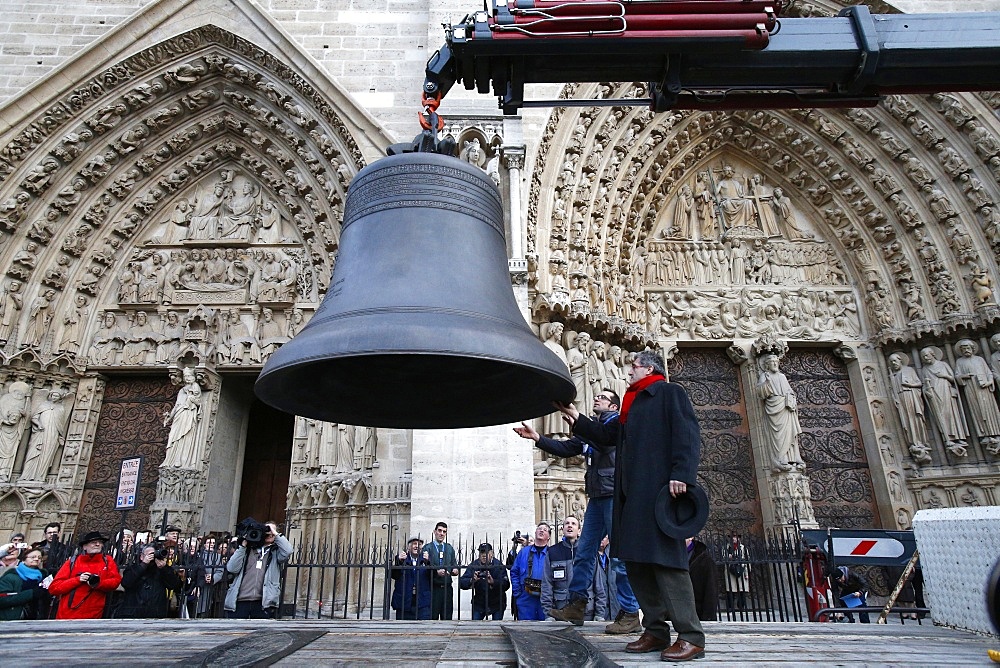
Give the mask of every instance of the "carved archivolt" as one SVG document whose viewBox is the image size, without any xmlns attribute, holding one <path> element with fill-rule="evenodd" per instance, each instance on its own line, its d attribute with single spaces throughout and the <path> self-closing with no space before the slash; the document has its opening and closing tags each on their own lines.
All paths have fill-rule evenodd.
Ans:
<svg viewBox="0 0 1000 668">
<path fill-rule="evenodd" d="M 584 314 L 593 328 L 617 317 L 661 338 L 750 338 L 770 328 L 791 339 L 842 338 L 908 339 L 962 325 L 982 326 L 997 316 L 994 288 L 998 182 L 1000 178 L 1000 141 L 988 107 L 976 97 L 942 93 L 924 98 L 892 97 L 873 110 L 765 112 L 674 112 L 660 115 L 614 107 L 555 110 L 544 132 L 530 193 L 528 249 L 537 266 L 534 278 L 536 319 L 548 320 L 552 313 Z M 567 86 L 563 95 L 577 97 L 627 97 L 643 93 L 637 85 Z M 765 302 L 781 291 L 797 293 L 791 305 L 778 298 L 770 309 L 740 315 L 741 303 Z"/>
<path fill-rule="evenodd" d="M 334 111 L 308 82 L 249 42 L 208 25 L 138 53 L 67 96 L 28 125 L 0 151 L 0 229 L 5 272 L 0 336 L 9 352 L 28 347 L 46 356 L 64 352 L 99 366 L 168 364 L 190 351 L 203 362 L 255 366 L 308 320 L 326 287 L 338 245 L 344 192 L 362 163 L 359 149 Z"/>
</svg>

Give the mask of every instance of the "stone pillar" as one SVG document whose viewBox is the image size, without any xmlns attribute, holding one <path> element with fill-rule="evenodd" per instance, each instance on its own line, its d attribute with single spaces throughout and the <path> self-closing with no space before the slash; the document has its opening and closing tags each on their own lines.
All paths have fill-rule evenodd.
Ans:
<svg viewBox="0 0 1000 668">
<path fill-rule="evenodd" d="M 512 260 L 524 259 L 525 222 L 523 218 L 523 212 L 521 188 L 521 171 L 524 165 L 525 151 L 523 146 L 518 147 L 504 146 L 503 151 L 504 163 L 507 168 L 509 177 L 508 208 L 510 219 L 510 248 Z"/>
</svg>

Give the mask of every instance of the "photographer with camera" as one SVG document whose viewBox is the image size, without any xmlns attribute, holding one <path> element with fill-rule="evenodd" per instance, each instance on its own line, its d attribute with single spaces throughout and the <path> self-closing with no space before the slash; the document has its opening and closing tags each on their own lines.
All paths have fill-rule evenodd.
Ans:
<svg viewBox="0 0 1000 668">
<path fill-rule="evenodd" d="M 488 617 L 494 620 L 502 620 L 506 606 L 506 599 L 504 592 L 510 588 L 506 567 L 494 557 L 493 548 L 489 543 L 483 543 L 478 548 L 479 558 L 470 565 L 459 579 L 459 587 L 465 590 L 472 589 L 472 620 L 482 620 Z"/>
<path fill-rule="evenodd" d="M 51 595 L 60 597 L 56 619 L 96 619 L 102 617 L 108 594 L 116 590 L 121 582 L 121 576 L 114 560 L 108 555 L 103 553 L 104 544 L 109 540 L 99 532 L 93 531 L 84 535 L 79 542 L 81 552 L 63 563 L 49 586 L 48 591 Z"/>
<path fill-rule="evenodd" d="M 117 616 L 124 618 L 167 618 L 169 610 L 169 595 L 180 588 L 181 581 L 174 569 L 167 564 L 167 549 L 162 546 L 146 545 L 142 547 L 137 561 L 124 570 L 121 583 L 125 593 Z"/>
<path fill-rule="evenodd" d="M 547 522 L 542 522 L 535 528 L 533 543 L 519 551 L 510 572 L 512 587 L 512 595 L 516 601 L 519 620 L 531 620 L 544 621 L 545 615 L 540 601 L 551 527 Z"/>
<path fill-rule="evenodd" d="M 275 522 L 269 521 L 263 525 L 252 518 L 246 518 L 236 528 L 236 534 L 241 543 L 226 564 L 226 572 L 235 576 L 226 595 L 224 607 L 229 618 L 244 619 L 274 619 L 279 604 L 281 568 L 293 551 L 292 545 L 279 531 Z"/>
</svg>

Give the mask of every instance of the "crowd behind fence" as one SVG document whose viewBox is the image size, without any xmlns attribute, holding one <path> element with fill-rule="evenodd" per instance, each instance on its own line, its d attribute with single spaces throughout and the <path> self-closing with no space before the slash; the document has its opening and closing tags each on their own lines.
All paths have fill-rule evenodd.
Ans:
<svg viewBox="0 0 1000 668">
<path fill-rule="evenodd" d="M 283 569 L 278 617 L 301 619 L 392 619 L 390 605 L 393 583 L 391 572 L 398 556 L 405 546 L 382 537 L 361 536 L 353 543 L 298 542 Z M 801 541 L 796 534 L 770 533 L 764 537 L 750 536 L 743 538 L 744 552 L 733 552 L 727 535 L 700 535 L 712 559 L 716 588 L 716 618 L 724 621 L 809 622 L 803 582 Z M 190 618 L 216 618 L 225 616 L 222 608 L 229 580 L 225 576 L 217 586 L 204 586 L 203 577 L 207 569 L 223 568 L 239 543 L 227 535 L 206 537 L 178 535 L 175 539 L 139 536 L 139 540 L 123 545 L 120 533 L 106 548 L 122 571 L 135 561 L 143 543 L 152 542 L 170 551 L 169 563 L 180 572 L 183 587 L 171 595 L 171 616 Z M 451 539 L 461 573 L 479 557 L 479 544 L 491 543 L 496 559 L 509 565 L 508 557 L 518 547 L 508 536 L 475 534 Z M 453 587 L 455 620 L 471 619 L 471 591 L 461 589 L 455 577 Z M 48 558 L 47 568 L 53 571 L 76 551 L 73 536 L 66 536 Z M 866 576 L 873 585 L 873 600 L 888 593 L 888 576 L 873 567 Z M 114 618 L 121 595 L 111 596 L 104 616 Z M 729 577 L 727 573 L 744 570 L 748 577 Z M 417 566 L 421 570 L 435 567 Z"/>
</svg>

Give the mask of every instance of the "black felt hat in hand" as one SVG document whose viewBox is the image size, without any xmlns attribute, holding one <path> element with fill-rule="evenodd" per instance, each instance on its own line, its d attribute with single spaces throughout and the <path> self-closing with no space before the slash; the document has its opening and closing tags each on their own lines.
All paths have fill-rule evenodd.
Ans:
<svg viewBox="0 0 1000 668">
<path fill-rule="evenodd" d="M 657 497 L 654 510 L 656 521 L 661 531 L 668 536 L 678 539 L 684 539 L 695 536 L 707 523 L 709 512 L 709 500 L 707 494 L 702 487 L 697 484 L 688 484 L 686 493 L 674 497 L 670 494 L 669 484 L 663 487 Z"/>
</svg>

